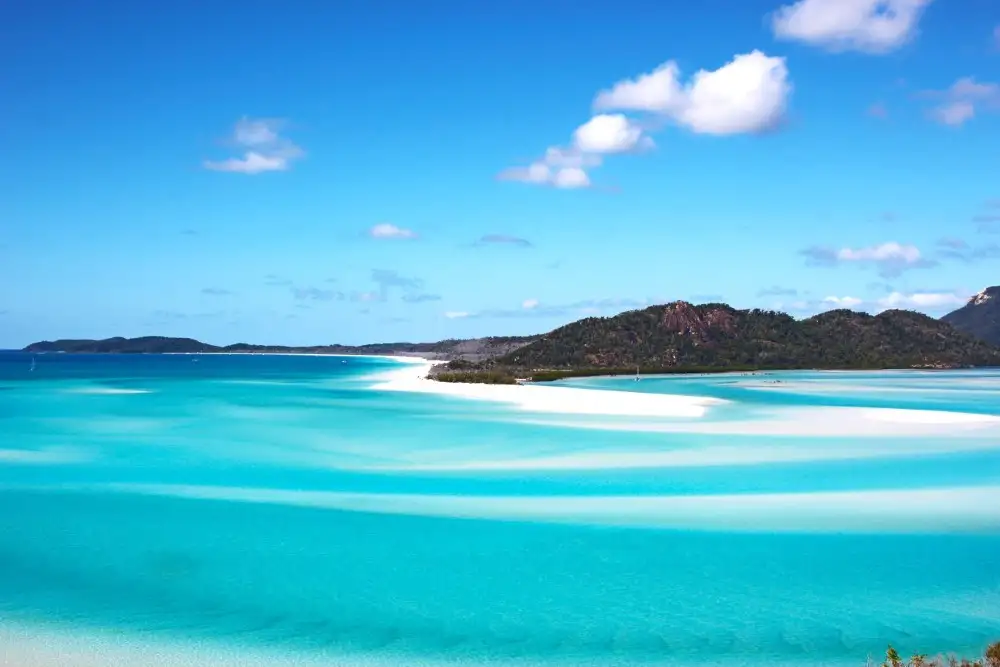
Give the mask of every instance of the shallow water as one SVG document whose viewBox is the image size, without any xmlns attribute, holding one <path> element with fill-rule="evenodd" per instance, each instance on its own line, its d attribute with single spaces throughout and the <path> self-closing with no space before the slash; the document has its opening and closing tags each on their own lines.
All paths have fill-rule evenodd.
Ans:
<svg viewBox="0 0 1000 667">
<path fill-rule="evenodd" d="M 40 356 L 0 353 L 0 646 L 0 664 L 44 663 L 34 646 L 66 646 L 55 665 L 87 664 L 86 651 L 120 652 L 126 664 L 183 664 L 484 664 L 663 665 L 860 664 L 892 642 L 905 650 L 978 652 L 1000 634 L 1000 371 L 793 374 L 572 380 L 569 387 L 721 398 L 701 417 L 639 417 L 560 414 L 502 403 L 379 389 L 377 375 L 398 370 L 397 363 L 381 359 L 271 356 Z"/>
</svg>

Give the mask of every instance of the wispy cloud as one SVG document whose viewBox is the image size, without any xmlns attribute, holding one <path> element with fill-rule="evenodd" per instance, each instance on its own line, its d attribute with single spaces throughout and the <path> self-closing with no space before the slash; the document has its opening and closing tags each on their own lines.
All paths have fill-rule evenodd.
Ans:
<svg viewBox="0 0 1000 667">
<path fill-rule="evenodd" d="M 206 287 L 201 289 L 201 293 L 205 295 L 214 296 L 226 296 L 231 295 L 234 293 L 227 289 L 215 287 Z"/>
<path fill-rule="evenodd" d="M 800 300 L 788 303 L 778 303 L 774 306 L 776 310 L 805 315 L 809 315 L 837 309 L 847 309 L 865 312 L 876 313 L 892 309 L 913 310 L 937 314 L 959 307 L 967 301 L 969 295 L 959 290 L 925 290 L 912 292 L 891 291 L 876 299 L 867 299 L 855 296 L 829 296 L 813 300 Z"/>
<path fill-rule="evenodd" d="M 509 245 L 524 248 L 532 247 L 533 244 L 527 239 L 515 236 L 503 234 L 486 234 L 477 241 L 475 245 Z"/>
<path fill-rule="evenodd" d="M 612 298 L 583 300 L 565 304 L 546 304 L 533 297 L 523 301 L 519 308 L 499 309 L 487 309 L 476 311 L 450 311 L 445 313 L 445 317 L 452 319 L 469 319 L 548 318 L 585 317 L 646 307 L 653 303 L 648 299 L 632 299 Z"/>
<path fill-rule="evenodd" d="M 878 102 L 870 106 L 867 111 L 868 116 L 882 120 L 888 119 L 889 115 L 888 109 L 884 103 Z"/>
<path fill-rule="evenodd" d="M 974 246 L 960 239 L 941 239 L 938 243 L 938 255 L 945 259 L 955 260 L 967 263 L 973 263 L 981 261 L 1000 259 L 1000 243 L 990 243 Z"/>
<path fill-rule="evenodd" d="M 978 231 L 985 233 L 995 233 L 1000 232 L 1000 214 L 987 213 L 989 214 L 981 214 L 974 216 L 972 220 L 977 224 Z"/>
<path fill-rule="evenodd" d="M 799 293 L 796 288 L 776 286 L 762 289 L 758 291 L 757 296 L 795 296 Z"/>
<path fill-rule="evenodd" d="M 272 171 L 286 171 L 294 161 L 303 157 L 304 151 L 290 140 L 280 135 L 284 122 L 277 119 L 255 119 L 244 117 L 237 122 L 230 140 L 232 144 L 243 152 L 241 157 L 234 157 L 219 161 L 204 161 L 205 168 L 216 171 L 240 173 L 252 175 Z"/>
<path fill-rule="evenodd" d="M 919 292 L 909 293 L 893 292 L 878 300 L 878 305 L 883 309 L 910 309 L 936 311 L 954 308 L 964 305 L 969 298 L 969 294 L 954 292 Z"/>
<path fill-rule="evenodd" d="M 1000 84 L 989 82 L 978 82 L 972 76 L 959 79 L 945 90 L 926 90 L 919 93 L 920 97 L 936 101 L 936 105 L 930 110 L 930 117 L 937 122 L 954 127 L 958 127 L 973 119 L 980 111 L 1000 111 Z"/>
<path fill-rule="evenodd" d="M 269 274 L 264 277 L 265 285 L 276 287 L 287 287 L 292 285 L 292 281 L 290 279 L 274 274 Z"/>
<path fill-rule="evenodd" d="M 815 266 L 834 266 L 851 264 L 859 266 L 876 268 L 882 277 L 895 277 L 908 270 L 933 267 L 938 263 L 934 260 L 925 258 L 917 247 L 893 242 L 888 242 L 875 246 L 856 248 L 845 247 L 840 249 L 818 246 L 814 246 L 800 251 L 806 258 L 807 264 Z"/>
<path fill-rule="evenodd" d="M 290 290 L 293 296 L 296 300 L 329 302 L 330 301 L 339 301 L 344 300 L 345 296 L 342 292 L 335 290 L 331 290 L 314 287 L 291 287 Z"/>
<path fill-rule="evenodd" d="M 802 42 L 832 51 L 856 51 L 878 54 L 893 51 L 904 45 L 916 34 L 920 17 L 931 0 L 802 0 L 782 7 L 771 16 L 772 29 L 777 38 Z"/>
<path fill-rule="evenodd" d="M 403 294 L 402 301 L 413 304 L 440 301 L 442 297 L 440 295 L 427 293 L 415 293 L 411 294 Z"/>
<path fill-rule="evenodd" d="M 417 238 L 417 234 L 412 230 L 400 227 L 390 223 L 379 223 L 370 228 L 367 233 L 371 238 L 378 239 L 413 239 Z"/>
</svg>

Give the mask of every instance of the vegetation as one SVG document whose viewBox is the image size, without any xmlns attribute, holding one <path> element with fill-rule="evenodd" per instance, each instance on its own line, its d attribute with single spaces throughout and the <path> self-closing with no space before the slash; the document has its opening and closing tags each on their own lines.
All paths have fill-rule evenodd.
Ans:
<svg viewBox="0 0 1000 667">
<path fill-rule="evenodd" d="M 465 382 L 488 376 L 493 383 L 501 376 L 512 382 L 515 377 L 540 381 L 583 376 L 646 373 L 696 373 L 798 369 L 946 368 L 1000 365 L 1000 349 L 955 330 L 948 324 L 913 311 L 891 310 L 875 316 L 846 310 L 834 310 L 800 321 L 784 313 L 761 310 L 738 310 L 724 304 L 692 305 L 682 301 L 604 318 L 588 318 L 559 328 L 505 355 L 473 364 L 455 361 L 437 370 L 436 377 L 460 371 Z"/>
<path fill-rule="evenodd" d="M 1000 642 L 994 642 L 986 648 L 983 658 L 972 660 L 953 656 L 930 658 L 926 655 L 922 654 L 913 655 L 909 660 L 904 660 L 895 648 L 890 645 L 887 650 L 885 660 L 881 667 L 1000 667 Z"/>
<path fill-rule="evenodd" d="M 517 384 L 517 379 L 514 374 L 501 369 L 497 370 L 487 370 L 447 371 L 434 374 L 434 379 L 444 382 L 463 383 L 500 384 Z"/>
</svg>

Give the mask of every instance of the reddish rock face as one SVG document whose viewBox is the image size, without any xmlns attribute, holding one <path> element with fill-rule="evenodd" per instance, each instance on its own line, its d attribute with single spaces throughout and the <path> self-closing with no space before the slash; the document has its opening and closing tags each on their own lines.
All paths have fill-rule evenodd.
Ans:
<svg viewBox="0 0 1000 667">
<path fill-rule="evenodd" d="M 684 301 L 678 301 L 664 306 L 660 323 L 663 328 L 669 331 L 692 336 L 702 340 L 709 339 L 711 330 L 720 330 L 726 333 L 731 333 L 734 328 L 734 314 L 729 310 L 722 308 L 713 308 L 702 313 L 691 304 Z"/>
</svg>

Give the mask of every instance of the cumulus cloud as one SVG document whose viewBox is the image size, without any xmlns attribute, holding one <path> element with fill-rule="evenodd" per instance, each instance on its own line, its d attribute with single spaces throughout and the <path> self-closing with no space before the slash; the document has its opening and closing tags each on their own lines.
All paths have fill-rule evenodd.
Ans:
<svg viewBox="0 0 1000 667">
<path fill-rule="evenodd" d="M 292 162 L 304 156 L 304 152 L 299 146 L 278 134 L 284 122 L 274 119 L 253 119 L 245 117 L 236 122 L 230 141 L 236 148 L 244 150 L 241 157 L 234 157 L 219 161 L 204 161 L 205 168 L 216 171 L 250 174 L 250 175 L 272 171 L 283 171 L 289 169 Z"/>
<path fill-rule="evenodd" d="M 897 49 L 909 41 L 917 32 L 918 24 L 924 10 L 931 0 L 801 0 L 792 4 L 780 7 L 772 16 L 772 28 L 776 38 L 798 41 L 835 51 L 851 50 L 870 53 L 885 53 Z"/>
<path fill-rule="evenodd" d="M 851 264 L 876 268 L 882 277 L 896 277 L 908 269 L 927 268 L 936 265 L 936 261 L 923 257 L 918 247 L 892 242 L 888 242 L 879 245 L 859 248 L 844 247 L 839 249 L 815 246 L 800 251 L 811 265 L 834 266 L 844 264 Z"/>
<path fill-rule="evenodd" d="M 470 313 L 463 311 L 448 311 L 444 313 L 446 318 L 451 319 L 463 319 L 469 317 Z"/>
<path fill-rule="evenodd" d="M 536 299 L 526 299 L 522 304 L 522 308 L 527 309 L 533 309 L 539 306 L 539 301 Z"/>
<path fill-rule="evenodd" d="M 524 238 L 505 234 L 486 234 L 477 241 L 475 245 L 510 245 L 525 248 L 531 247 L 532 243 L 528 240 Z"/>
<path fill-rule="evenodd" d="M 593 117 L 574 131 L 573 138 L 574 144 L 581 154 L 597 154 L 620 153 L 635 150 L 645 140 L 648 145 L 648 138 L 644 137 L 642 129 L 637 124 L 622 114 L 600 114 Z"/>
<path fill-rule="evenodd" d="M 686 83 L 681 83 L 679 66 L 673 61 L 668 61 L 651 72 L 616 83 L 609 89 L 599 92 L 593 102 L 594 115 L 574 131 L 569 146 L 553 146 L 530 164 L 506 169 L 498 175 L 499 179 L 569 189 L 587 188 L 592 185 L 588 170 L 601 165 L 605 156 L 637 152 L 654 147 L 654 142 L 647 132 L 663 125 L 663 119 L 696 133 L 723 135 L 761 132 L 775 128 L 783 119 L 792 87 L 784 59 L 755 51 L 735 57 L 715 71 L 700 70 Z M 641 112 L 655 115 L 654 123 L 640 123 L 621 112 Z"/>
<path fill-rule="evenodd" d="M 921 97 L 936 100 L 937 104 L 930 111 L 930 117 L 939 123 L 958 128 L 974 118 L 979 112 L 1000 110 L 1000 84 L 988 82 L 978 82 L 972 76 L 959 79 L 949 87 L 943 90 L 927 90 L 920 93 Z"/>
<path fill-rule="evenodd" d="M 619 82 L 609 89 L 599 93 L 593 102 L 596 110 L 642 111 L 659 114 L 696 133 L 723 135 L 762 132 L 776 127 L 783 119 L 792 88 L 784 58 L 768 56 L 757 50 L 737 56 L 715 71 L 699 70 L 686 85 L 679 82 L 680 70 L 675 62 L 669 61 L 648 74 Z"/>
</svg>

